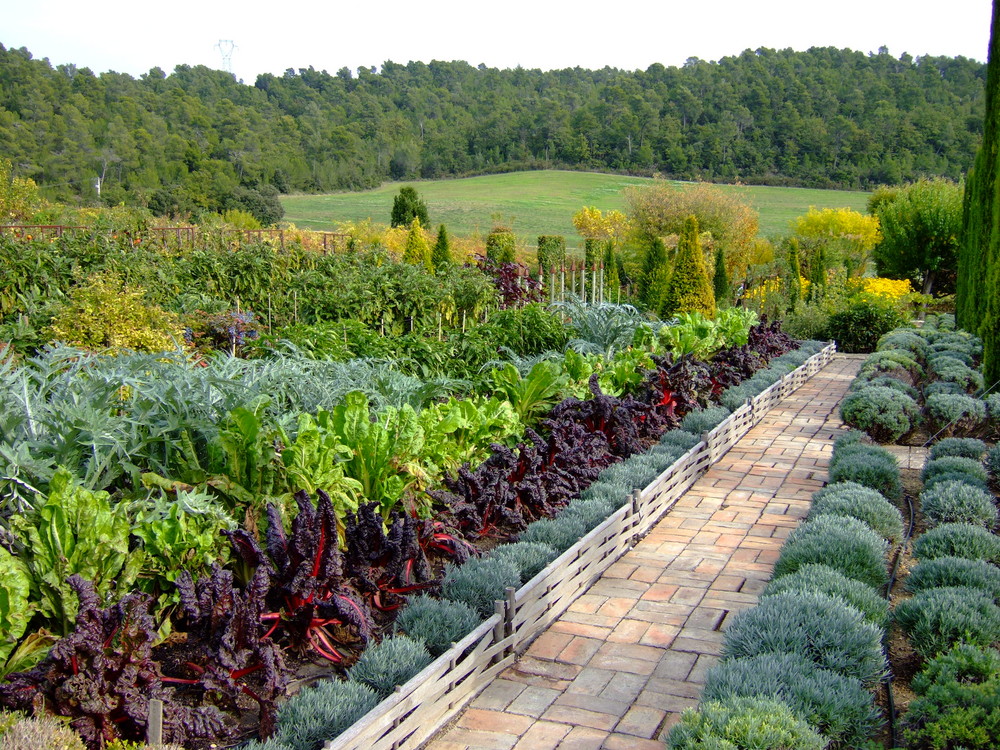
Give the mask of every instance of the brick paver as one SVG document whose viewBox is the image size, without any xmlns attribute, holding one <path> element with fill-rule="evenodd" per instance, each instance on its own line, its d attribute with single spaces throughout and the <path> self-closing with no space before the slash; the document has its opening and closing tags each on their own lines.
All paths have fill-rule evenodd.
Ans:
<svg viewBox="0 0 1000 750">
<path fill-rule="evenodd" d="M 506 670 L 472 702 L 463 714 L 427 744 L 427 750 L 457 750 L 461 748 L 495 748 L 640 750 L 662 746 L 662 738 L 685 708 L 696 706 L 708 670 L 719 660 L 723 629 L 733 613 L 755 605 L 787 534 L 806 516 L 812 493 L 824 485 L 834 436 L 842 429 L 836 410 L 861 363 L 858 358 L 838 354 L 828 366 L 775 408 L 696 482 L 644 539 L 618 561 Z"/>
</svg>

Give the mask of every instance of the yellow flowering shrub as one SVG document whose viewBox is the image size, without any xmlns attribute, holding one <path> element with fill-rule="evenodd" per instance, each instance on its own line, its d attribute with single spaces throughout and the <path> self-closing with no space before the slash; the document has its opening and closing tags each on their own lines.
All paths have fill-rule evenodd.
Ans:
<svg viewBox="0 0 1000 750">
<path fill-rule="evenodd" d="M 177 316 L 145 302 L 145 290 L 140 287 L 126 287 L 116 277 L 96 275 L 69 292 L 68 298 L 55 315 L 46 333 L 52 341 L 60 341 L 93 351 L 114 354 L 126 351 L 159 352 L 175 350 L 183 340 L 183 330 Z"/>
<path fill-rule="evenodd" d="M 916 293 L 908 279 L 893 279 L 876 277 L 859 279 L 853 282 L 857 291 L 880 297 L 893 301 L 897 301 L 904 297 Z"/>
</svg>

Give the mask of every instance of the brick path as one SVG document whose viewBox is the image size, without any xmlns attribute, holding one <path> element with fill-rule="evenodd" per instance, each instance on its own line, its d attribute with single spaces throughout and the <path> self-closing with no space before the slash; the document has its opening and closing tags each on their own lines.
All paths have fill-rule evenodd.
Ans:
<svg viewBox="0 0 1000 750">
<path fill-rule="evenodd" d="M 755 604 L 786 536 L 807 513 L 811 494 L 823 485 L 834 436 L 842 428 L 836 409 L 860 365 L 860 358 L 837 355 L 825 369 L 775 408 L 696 483 L 644 539 L 616 563 L 545 632 L 533 642 L 519 661 L 496 678 L 451 725 L 437 734 L 426 746 L 427 750 L 498 749 L 663 750 L 663 737 L 685 708 L 695 706 L 708 669 L 718 660 L 724 627 L 730 614 Z"/>
</svg>

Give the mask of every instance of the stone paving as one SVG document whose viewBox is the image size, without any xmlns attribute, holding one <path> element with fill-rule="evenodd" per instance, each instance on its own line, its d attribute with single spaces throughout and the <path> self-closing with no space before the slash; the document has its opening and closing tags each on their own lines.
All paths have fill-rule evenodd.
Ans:
<svg viewBox="0 0 1000 750">
<path fill-rule="evenodd" d="M 769 576 L 785 537 L 806 515 L 812 493 L 824 485 L 833 439 L 842 428 L 836 409 L 860 365 L 860 358 L 838 355 L 825 369 L 776 407 L 693 485 L 651 532 L 616 563 L 545 632 L 534 641 L 517 663 L 499 675 L 458 718 L 426 744 L 427 750 L 498 749 L 663 750 L 663 737 L 685 708 L 696 706 L 707 670 L 717 662 L 726 623 L 733 613 L 754 605 Z"/>
</svg>

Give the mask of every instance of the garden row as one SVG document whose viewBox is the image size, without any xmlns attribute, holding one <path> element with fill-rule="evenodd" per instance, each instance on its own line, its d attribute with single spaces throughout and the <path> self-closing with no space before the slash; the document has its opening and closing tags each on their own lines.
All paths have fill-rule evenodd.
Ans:
<svg viewBox="0 0 1000 750">
<path fill-rule="evenodd" d="M 809 343 L 772 361 L 771 366 L 744 384 L 723 392 L 723 399 L 738 389 L 745 399 L 733 413 L 724 407 L 692 411 L 684 418 L 681 429 L 666 432 L 657 445 L 602 472 L 598 480 L 552 518 L 534 521 L 515 542 L 496 547 L 488 556 L 448 569 L 442 588 L 445 605 L 422 596 L 409 602 L 395 623 L 398 633 L 369 650 L 349 672 L 347 681 L 327 680 L 290 699 L 278 712 L 276 737 L 251 747 L 269 750 L 311 750 L 354 724 L 327 747 L 349 750 L 365 748 L 416 748 L 479 691 L 520 652 L 640 536 L 644 534 L 701 473 L 765 415 L 769 408 L 798 387 L 825 364 L 834 349 Z M 471 611 L 480 617 L 496 612 L 466 636 Z M 378 708 L 370 707 L 406 682 Z M 429 653 L 413 643 L 421 640 Z"/>
<path fill-rule="evenodd" d="M 150 698 L 165 701 L 166 739 L 196 744 L 254 730 L 233 720 L 259 714 L 259 732 L 271 733 L 277 704 L 306 655 L 325 659 L 328 673 L 358 668 L 363 647 L 391 630 L 398 608 L 422 590 L 475 591 L 483 578 L 515 585 L 523 575 L 497 562 L 481 563 L 479 548 L 524 532 L 526 541 L 567 546 L 633 488 L 642 486 L 687 448 L 668 442 L 643 461 L 626 465 L 622 460 L 642 453 L 692 411 L 715 402 L 728 386 L 747 378 L 761 390 L 797 363 L 775 362 L 776 371 L 753 372 L 794 345 L 769 325 L 751 329 L 744 345 L 721 350 L 709 364 L 632 352 L 601 362 L 567 351 L 560 360 L 538 363 L 523 377 L 512 365 L 498 370 L 497 389 L 511 398 L 429 401 L 421 384 L 407 383 L 421 410 L 406 404 L 373 409 L 367 397 L 331 380 L 338 363 L 308 362 L 297 378 L 276 363 L 216 358 L 205 369 L 159 356 L 92 357 L 75 350 L 52 350 L 20 366 L 7 362 L 12 387 L 4 390 L 5 457 L 16 474 L 6 475 L 8 543 L 15 553 L 3 559 L 8 598 L 3 620 L 9 678 L 2 690 L 5 705 L 28 711 L 37 698 L 51 711 L 69 718 L 90 745 L 143 738 Z M 585 505 L 556 522 L 527 525 L 553 515 L 590 486 Z M 549 550 L 525 545 L 506 555 L 517 561 Z M 54 639 L 41 628 L 62 637 L 33 670 L 17 671 L 42 657 Z M 448 608 L 416 596 L 435 617 Z M 475 558 L 449 570 L 442 585 L 443 565 Z M 511 432 L 520 417 L 534 428 Z M 621 397 L 602 391 L 618 380 Z M 492 607 L 494 588 L 476 616 Z M 452 593 L 474 607 L 474 595 Z M 482 435 L 497 443 L 484 451 Z"/>
<path fill-rule="evenodd" d="M 891 611 L 887 599 L 895 581 L 900 555 L 908 555 L 912 521 L 907 529 L 897 505 L 905 494 L 894 455 L 854 430 L 835 441 L 828 486 L 816 493 L 807 521 L 789 535 L 758 607 L 739 614 L 725 633 L 722 663 L 709 673 L 699 710 L 686 713 L 668 740 L 672 748 L 690 748 L 728 741 L 734 747 L 869 747 L 884 721 L 875 699 L 877 686 L 892 675 L 886 647 L 889 628 L 897 628 L 925 665 L 909 686 L 918 694 L 904 717 L 902 738 L 891 728 L 890 737 L 910 748 L 991 747 L 995 744 L 1000 655 L 993 647 L 1000 639 L 1000 539 L 993 532 L 997 523 L 996 498 L 989 492 L 989 483 L 1000 484 L 1000 450 L 974 438 L 947 437 L 934 444 L 923 472 L 919 516 L 930 530 L 914 541 L 912 554 L 918 561 L 901 583 Z M 891 419 L 872 405 L 885 392 L 887 401 L 927 394 L 928 410 L 937 426 L 989 433 L 996 425 L 987 406 L 976 423 L 943 418 L 934 411 L 935 395 L 970 397 L 952 392 L 953 384 L 972 390 L 983 385 L 977 369 L 978 341 L 952 329 L 947 317 L 919 330 L 894 331 L 880 340 L 877 352 L 867 359 L 841 408 L 847 423 L 885 426 Z M 926 365 L 932 379 L 916 377 Z"/>
<path fill-rule="evenodd" d="M 876 353 L 867 358 L 842 407 L 844 422 L 865 431 L 879 442 L 898 442 L 923 427 L 936 436 L 995 437 L 1000 434 L 1000 394 L 993 383 L 989 389 L 984 389 L 983 374 L 974 366 L 983 352 L 981 342 L 966 332 L 955 329 L 952 316 L 943 315 L 928 320 L 923 328 L 898 328 L 879 339 Z"/>
</svg>

